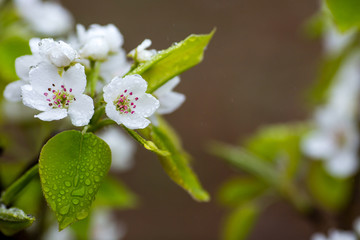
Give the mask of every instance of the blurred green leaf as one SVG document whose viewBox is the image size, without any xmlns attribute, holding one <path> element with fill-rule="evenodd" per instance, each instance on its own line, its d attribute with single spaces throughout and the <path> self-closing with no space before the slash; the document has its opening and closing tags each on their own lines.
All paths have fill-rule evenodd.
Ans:
<svg viewBox="0 0 360 240">
<path fill-rule="evenodd" d="M 331 211 L 341 211 L 346 205 L 350 199 L 353 187 L 353 181 L 350 179 L 342 179 L 336 178 L 327 173 L 323 166 L 322 162 L 313 162 L 310 168 L 308 177 L 307 178 L 307 184 L 311 194 L 321 206 Z"/>
<path fill-rule="evenodd" d="M 118 209 L 123 209 L 130 208 L 134 207 L 137 203 L 137 199 L 135 195 L 120 181 L 109 176 L 107 176 L 102 184 L 99 189 L 98 193 L 94 202 L 94 206 L 103 207 L 110 207 Z"/>
<path fill-rule="evenodd" d="M 30 49 L 28 39 L 18 36 L 12 36 L 1 40 L 0 41 L 0 90 L 3 90 L 5 84 L 14 81 L 18 79 L 15 69 L 15 59 L 23 55 L 30 54 Z"/>
<path fill-rule="evenodd" d="M 309 127 L 303 123 L 296 123 L 294 124 L 285 124 L 263 127 L 245 142 L 245 147 L 251 152 L 262 159 L 272 162 L 280 168 L 279 171 L 284 173 L 284 178 L 291 179 L 295 177 L 302 157 L 300 146 L 301 140 L 303 136 L 308 130 Z"/>
<path fill-rule="evenodd" d="M 83 221 L 78 221 L 74 223 L 70 226 L 74 233 L 76 237 L 76 240 L 88 240 L 92 238 L 89 238 L 90 229 L 92 217 L 91 213 L 90 215 L 89 217 L 82 220 Z"/>
<path fill-rule="evenodd" d="M 43 198 L 39 177 L 36 177 L 26 186 L 18 197 L 14 202 L 14 206 L 21 209 L 30 214 L 37 217 L 40 209 L 41 204 L 43 203 L 42 198 Z"/>
<path fill-rule="evenodd" d="M 280 183 L 279 175 L 275 169 L 272 163 L 266 161 L 249 152 L 244 149 L 226 144 L 222 143 L 212 143 L 209 148 L 209 151 L 216 156 L 222 158 L 228 162 L 232 165 L 257 177 L 257 178 L 261 179 L 266 183 L 275 187 L 279 187 Z"/>
<path fill-rule="evenodd" d="M 141 132 L 149 136 L 152 140 L 157 145 L 162 149 L 166 150 L 171 154 L 167 156 L 159 155 L 158 156 L 161 164 L 165 171 L 173 181 L 189 192 L 194 199 L 198 201 L 209 201 L 210 197 L 208 193 L 204 190 L 199 181 L 196 175 L 191 168 L 189 163 L 188 154 L 182 149 L 173 129 L 167 124 L 165 120 L 160 117 L 158 118 L 159 126 L 151 126 Z"/>
<path fill-rule="evenodd" d="M 257 220 L 260 213 L 259 207 L 254 204 L 249 204 L 244 205 L 240 206 L 233 211 L 228 217 L 225 222 L 222 234 L 222 240 L 243 240 L 247 239 Z"/>
<path fill-rule="evenodd" d="M 203 54 L 205 49 L 215 32 L 214 29 L 210 34 L 202 35 L 191 35 L 183 41 L 176 43 L 168 49 L 161 51 L 150 60 L 140 65 L 128 73 L 127 75 L 134 74 L 140 74 L 148 83 L 148 87 L 147 92 L 151 93 L 164 84 L 169 80 L 201 62 L 203 58 Z"/>
<path fill-rule="evenodd" d="M 234 207 L 254 199 L 263 193 L 268 187 L 263 182 L 251 177 L 240 177 L 229 180 L 222 185 L 218 194 L 218 198 L 220 203 L 226 206 Z"/>
<path fill-rule="evenodd" d="M 59 225 L 59 229 L 61 230 L 76 221 L 81 220 L 87 217 L 92 203 L 99 188 L 101 183 L 108 172 L 111 164 L 111 152 L 109 146 L 101 139 L 91 133 L 81 134 L 79 131 L 64 131 L 51 139 L 44 145 L 39 158 L 40 176 L 43 192 L 47 202 L 56 214 Z"/>
<path fill-rule="evenodd" d="M 341 31 L 345 31 L 350 29 L 351 28 L 356 27 L 360 27 L 360 14 L 359 16 L 360 8 L 360 1 L 356 0 L 326 0 L 327 5 L 331 12 L 337 25 Z"/>
<path fill-rule="evenodd" d="M 312 16 L 307 20 L 306 21 L 303 27 L 303 31 L 304 33 L 307 37 L 316 39 L 321 37 L 324 31 L 324 20 L 325 14 L 322 12 L 318 12 Z"/>
<path fill-rule="evenodd" d="M 0 231 L 4 234 L 8 236 L 10 236 L 30 226 L 31 226 L 35 219 L 35 218 L 31 216 L 24 213 L 25 212 L 20 209 L 16 208 L 11 208 L 7 209 L 4 205 L 0 205 Z"/>
</svg>

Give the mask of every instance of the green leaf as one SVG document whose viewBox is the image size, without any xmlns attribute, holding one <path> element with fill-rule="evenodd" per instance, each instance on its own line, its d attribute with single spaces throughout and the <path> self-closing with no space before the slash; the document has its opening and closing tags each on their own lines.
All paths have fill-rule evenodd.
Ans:
<svg viewBox="0 0 360 240">
<path fill-rule="evenodd" d="M 327 5 L 331 12 L 333 16 L 336 23 L 341 31 L 345 31 L 348 30 L 353 27 L 360 27 L 360 14 L 359 16 L 360 8 L 360 1 L 356 0 L 326 0 Z"/>
<path fill-rule="evenodd" d="M 145 148 L 157 154 L 163 156 L 167 156 L 171 154 L 168 151 L 160 149 L 159 148 L 154 142 L 146 140 L 135 131 L 128 128 L 123 125 L 123 127 L 129 134 L 132 137 L 138 142 Z"/>
<path fill-rule="evenodd" d="M 128 73 L 126 75 L 139 74 L 148 82 L 148 87 L 147 92 L 152 93 L 158 88 L 164 84 L 169 80 L 201 62 L 203 58 L 203 54 L 205 49 L 215 32 L 214 29 L 210 34 L 202 35 L 190 35 L 189 37 L 165 50 L 161 51 L 150 60 L 140 65 Z"/>
<path fill-rule="evenodd" d="M 297 171 L 302 159 L 302 153 L 300 147 L 302 138 L 309 128 L 305 123 L 296 123 L 294 124 L 283 124 L 263 127 L 259 130 L 251 137 L 246 141 L 245 146 L 248 150 L 260 158 L 271 162 L 282 168 L 277 170 L 282 172 L 285 179 L 293 179 L 296 175 Z"/>
<path fill-rule="evenodd" d="M 336 75 L 349 57 L 353 53 L 355 48 L 359 45 L 359 36 L 357 35 L 353 39 L 340 54 L 327 56 L 322 60 L 318 74 L 314 86 L 310 89 L 309 96 L 311 103 L 316 104 L 321 104 L 325 102 L 328 98 L 329 93 L 331 88 L 333 84 L 336 79 Z"/>
<path fill-rule="evenodd" d="M 245 240 L 248 236 L 254 226 L 259 215 L 260 211 L 259 207 L 254 204 L 247 204 L 243 206 L 240 206 L 231 213 L 226 220 L 222 234 L 222 240 Z"/>
<path fill-rule="evenodd" d="M 313 162 L 310 169 L 309 174 L 307 178 L 307 184 L 311 194 L 321 206 L 328 210 L 337 212 L 342 210 L 346 206 L 350 199 L 353 188 L 353 179 L 344 179 L 336 178 L 327 173 L 323 166 L 322 162 Z"/>
<path fill-rule="evenodd" d="M 103 207 L 109 207 L 119 209 L 123 209 L 132 208 L 136 205 L 137 201 L 136 197 L 124 184 L 117 180 L 109 176 L 105 178 L 105 179 L 99 190 L 94 202 L 94 206 Z"/>
<path fill-rule="evenodd" d="M 261 159 L 253 154 L 241 148 L 221 143 L 212 143 L 209 148 L 210 152 L 216 156 L 222 158 L 234 166 L 247 172 L 255 176 L 263 181 L 268 184 L 279 188 L 280 183 L 280 179 L 278 174 L 273 165 L 270 163 Z"/>
<path fill-rule="evenodd" d="M 4 205 L 0 205 L 0 231 L 4 234 L 8 236 L 10 236 L 28 227 L 34 222 L 35 218 L 31 216 L 24 213 L 25 212 L 20 209 L 16 208 L 11 208 L 7 209 Z"/>
<path fill-rule="evenodd" d="M 175 132 L 166 122 L 165 120 L 160 117 L 158 118 L 159 126 L 153 126 L 147 129 L 143 131 L 145 133 L 146 130 L 151 130 L 147 133 L 154 143 L 162 149 L 166 150 L 172 155 L 164 156 L 158 154 L 159 159 L 161 164 L 165 171 L 173 181 L 186 190 L 195 200 L 200 201 L 209 201 L 210 197 L 208 193 L 203 189 L 196 175 L 191 168 L 189 164 L 189 155 L 180 147 L 180 143 L 176 141 L 173 141 Z"/>
<path fill-rule="evenodd" d="M 254 199 L 263 193 L 268 187 L 263 182 L 251 177 L 240 177 L 229 180 L 222 185 L 218 194 L 218 198 L 220 203 L 226 206 L 234 207 Z"/>
<path fill-rule="evenodd" d="M 101 139 L 91 133 L 82 134 L 77 131 L 66 131 L 57 135 L 48 141 L 44 146 L 40 154 L 39 167 L 40 165 L 40 178 L 44 195 L 47 202 L 56 214 L 59 225 L 59 230 L 63 229 L 75 221 L 83 219 L 87 217 L 92 203 L 99 188 L 101 183 L 108 172 L 111 164 L 111 152 L 109 146 Z"/>
</svg>

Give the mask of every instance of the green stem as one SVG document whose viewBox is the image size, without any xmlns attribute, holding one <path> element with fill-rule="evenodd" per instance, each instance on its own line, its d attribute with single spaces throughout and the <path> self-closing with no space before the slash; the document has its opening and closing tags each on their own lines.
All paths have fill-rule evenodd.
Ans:
<svg viewBox="0 0 360 240">
<path fill-rule="evenodd" d="M 6 205 L 8 205 L 14 201 L 17 196 L 31 181 L 34 177 L 38 176 L 39 171 L 38 166 L 38 164 L 36 164 L 23 175 L 18 179 L 11 185 L 2 193 L 0 201 L 4 203 Z"/>
<path fill-rule="evenodd" d="M 116 123 L 113 120 L 109 119 L 105 119 L 98 122 L 98 123 L 94 125 L 90 125 L 90 126 L 87 130 L 87 132 L 95 132 L 106 126 L 112 125 Z"/>
<path fill-rule="evenodd" d="M 159 155 L 164 156 L 169 156 L 170 154 L 168 151 L 162 150 L 157 147 L 154 142 L 150 141 L 149 141 L 145 139 L 135 131 L 128 128 L 123 125 L 122 126 L 129 134 L 131 136 L 138 142 L 142 145 L 147 149 Z"/>
<path fill-rule="evenodd" d="M 90 91 L 91 97 L 94 97 L 96 92 L 96 87 L 99 76 L 100 69 L 101 63 L 102 62 L 97 61 L 93 63 L 92 71 L 89 77 L 90 87 Z"/>
</svg>

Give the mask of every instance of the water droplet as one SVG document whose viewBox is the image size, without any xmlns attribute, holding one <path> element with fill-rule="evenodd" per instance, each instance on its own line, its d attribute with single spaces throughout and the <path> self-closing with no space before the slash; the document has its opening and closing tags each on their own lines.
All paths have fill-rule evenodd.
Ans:
<svg viewBox="0 0 360 240">
<path fill-rule="evenodd" d="M 88 191 L 89 194 L 92 194 L 93 192 L 92 188 L 91 190 L 90 188 Z"/>
<path fill-rule="evenodd" d="M 89 170 L 92 170 L 94 167 L 92 164 L 89 166 Z"/>
<path fill-rule="evenodd" d="M 53 186 L 53 190 L 57 190 L 57 185 L 55 183 Z"/>
<path fill-rule="evenodd" d="M 74 178 L 74 186 L 76 187 L 78 185 L 79 181 L 79 175 L 76 175 Z"/>
<path fill-rule="evenodd" d="M 74 196 L 76 196 L 81 197 L 85 195 L 85 188 L 83 187 L 78 188 L 80 189 L 74 189 L 76 190 L 72 191 L 71 195 Z"/>
<path fill-rule="evenodd" d="M 64 183 L 66 187 L 70 187 L 71 186 L 71 182 L 69 181 L 65 181 L 65 183 Z"/>
<path fill-rule="evenodd" d="M 99 163 L 99 161 L 97 159 L 95 162 L 95 165 L 98 165 Z"/>
<path fill-rule="evenodd" d="M 64 194 L 66 193 L 62 190 L 61 189 L 60 194 Z"/>
<path fill-rule="evenodd" d="M 88 212 L 87 214 L 86 210 L 83 210 L 77 213 L 76 214 L 76 218 L 79 220 L 81 220 L 87 217 L 88 216 Z"/>
<path fill-rule="evenodd" d="M 79 200 L 78 199 L 74 199 L 73 198 L 72 203 L 76 205 L 79 204 Z"/>
<path fill-rule="evenodd" d="M 59 212 L 60 212 L 60 214 L 64 215 L 68 213 L 70 208 L 70 205 L 65 205 L 67 206 L 64 206 L 61 208 Z"/>
<path fill-rule="evenodd" d="M 85 182 L 85 184 L 89 186 L 91 183 L 90 179 L 86 179 Z"/>
<path fill-rule="evenodd" d="M 45 187 L 43 188 L 44 192 L 49 192 L 51 190 L 47 187 Z"/>
<path fill-rule="evenodd" d="M 95 182 L 100 182 L 100 177 L 99 176 L 95 176 L 94 179 Z"/>
</svg>

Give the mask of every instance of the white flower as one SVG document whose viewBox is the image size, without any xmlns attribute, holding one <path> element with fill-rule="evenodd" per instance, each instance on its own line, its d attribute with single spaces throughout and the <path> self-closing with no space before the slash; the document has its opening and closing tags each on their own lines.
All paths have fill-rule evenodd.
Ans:
<svg viewBox="0 0 360 240">
<path fill-rule="evenodd" d="M 85 29 L 83 25 L 78 24 L 77 27 L 78 43 L 77 43 L 81 56 L 85 58 L 89 58 L 95 60 L 105 60 L 109 54 L 113 54 L 119 52 L 123 43 L 123 37 L 120 32 L 113 24 L 109 24 L 105 26 L 101 26 L 96 24 L 91 25 L 87 31 Z"/>
<path fill-rule="evenodd" d="M 145 62 L 151 59 L 157 52 L 155 49 L 147 50 L 145 49 L 149 47 L 150 47 L 152 43 L 150 39 L 145 39 L 143 42 L 129 53 L 128 56 L 132 57 L 136 61 L 142 63 L 140 62 Z"/>
<path fill-rule="evenodd" d="M 173 112 L 180 107 L 185 100 L 185 95 L 180 93 L 174 92 L 173 90 L 180 82 L 180 77 L 177 76 L 167 82 L 155 91 L 154 94 L 156 96 L 160 103 L 160 107 L 159 108 L 156 112 L 159 114 L 168 114 Z"/>
<path fill-rule="evenodd" d="M 70 65 L 78 56 L 77 52 L 69 45 L 64 42 L 60 41 L 55 41 L 49 38 L 41 40 L 37 38 L 34 38 L 29 41 L 29 44 L 31 49 L 32 55 L 27 55 L 17 58 L 15 62 L 15 66 L 16 72 L 20 79 L 7 85 L 4 92 L 4 96 L 8 101 L 17 102 L 21 100 L 21 87 L 24 85 L 29 83 L 29 73 L 32 68 L 36 66 L 41 62 L 46 61 L 53 64 L 57 67 L 65 67 Z"/>
<path fill-rule="evenodd" d="M 320 159 L 325 161 L 325 166 L 329 173 L 337 177 L 348 177 L 354 174 L 358 169 L 358 165 L 357 155 L 359 140 L 357 124 L 356 120 L 357 116 L 358 101 L 360 86 L 360 78 L 359 61 L 360 55 L 357 53 L 350 57 L 341 68 L 336 78 L 330 93 L 330 97 L 327 105 L 317 110 L 315 119 L 316 129 L 309 134 L 303 141 L 303 151 L 309 156 L 316 159 Z"/>
<path fill-rule="evenodd" d="M 107 116 L 118 124 L 122 124 L 131 129 L 142 129 L 148 126 L 150 122 L 147 118 L 153 114 L 159 106 L 159 101 L 150 94 L 145 93 L 147 86 L 147 82 L 139 75 L 130 75 L 123 78 L 116 77 L 103 89 L 104 93 L 104 99 L 107 104 L 105 109 Z"/>
<path fill-rule="evenodd" d="M 131 68 L 131 64 L 127 61 L 125 52 L 122 48 L 119 52 L 113 55 L 109 56 L 107 60 L 102 63 L 101 62 L 100 71 L 100 76 L 104 79 L 106 83 L 109 83 L 114 77 L 118 76 L 122 76 L 126 74 L 130 69 Z"/>
<path fill-rule="evenodd" d="M 90 226 L 91 232 L 91 240 L 112 240 L 116 239 L 121 240 L 124 236 L 126 231 L 124 225 L 117 223 L 116 220 L 112 214 L 110 210 L 105 209 L 101 209 L 97 208 L 99 209 L 95 209 L 92 215 L 91 228 Z"/>
<path fill-rule="evenodd" d="M 69 115 L 74 126 L 84 126 L 89 122 L 94 112 L 93 100 L 87 95 L 83 94 L 86 84 L 86 78 L 84 68 L 81 64 L 76 64 L 60 75 L 57 67 L 47 62 L 43 62 L 29 72 L 30 84 L 22 86 L 22 93 L 23 103 L 27 106 L 42 111 L 42 113 L 34 116 L 44 121 L 49 121 L 62 119 Z"/>
<path fill-rule="evenodd" d="M 355 234 L 353 232 L 349 231 L 331 230 L 329 231 L 329 235 L 328 239 L 324 234 L 318 233 L 314 233 L 316 234 L 312 235 L 311 240 L 357 240 L 357 238 Z"/>
<path fill-rule="evenodd" d="M 73 19 L 70 13 L 60 5 L 55 2 L 44 2 L 40 0 L 15 0 L 15 5 L 20 15 L 29 23 L 31 28 L 35 31 L 45 36 L 57 36 L 62 35 L 70 31 L 73 26 Z"/>
<path fill-rule="evenodd" d="M 133 163 L 133 156 L 135 151 L 135 147 L 134 142 L 117 127 L 112 127 L 105 129 L 96 135 L 105 141 L 109 146 L 111 150 L 112 156 L 112 160 L 111 169 L 119 171 L 127 170 L 132 167 Z"/>
</svg>

